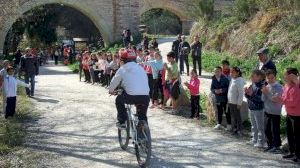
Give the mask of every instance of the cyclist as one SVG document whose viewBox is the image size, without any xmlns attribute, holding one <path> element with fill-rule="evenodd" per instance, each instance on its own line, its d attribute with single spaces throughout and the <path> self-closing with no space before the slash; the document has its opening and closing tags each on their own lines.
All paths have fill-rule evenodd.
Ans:
<svg viewBox="0 0 300 168">
<path fill-rule="evenodd" d="M 147 122 L 147 112 L 150 100 L 149 96 L 149 92 L 148 79 L 147 75 L 143 68 L 135 62 L 136 57 L 135 53 L 125 49 L 120 49 L 119 53 L 120 59 L 120 67 L 113 78 L 110 84 L 109 89 L 109 94 L 115 94 L 116 88 L 120 85 L 124 90 L 122 94 L 117 96 L 116 101 L 115 101 L 118 114 L 117 117 L 118 121 L 117 123 L 117 127 L 122 128 L 126 128 L 125 122 L 127 119 L 127 115 L 126 111 L 125 104 L 136 104 L 141 105 L 138 113 L 137 113 L 139 121 L 143 120 Z"/>
</svg>

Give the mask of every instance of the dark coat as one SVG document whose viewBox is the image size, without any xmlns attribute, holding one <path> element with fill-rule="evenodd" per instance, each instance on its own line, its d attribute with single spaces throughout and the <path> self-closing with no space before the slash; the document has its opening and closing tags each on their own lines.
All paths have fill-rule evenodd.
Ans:
<svg viewBox="0 0 300 168">
<path fill-rule="evenodd" d="M 194 58 L 201 57 L 202 47 L 202 43 L 198 41 L 194 43 L 192 43 L 191 48 L 192 57 Z"/>
<path fill-rule="evenodd" d="M 212 77 L 211 90 L 211 92 L 215 95 L 217 103 L 227 103 L 228 97 L 227 99 L 229 85 L 229 81 L 227 77 L 223 75 L 221 75 L 220 80 L 219 82 L 215 76 Z M 215 90 L 219 90 L 217 89 L 222 89 L 222 93 L 221 94 L 217 94 L 216 95 Z"/>
<path fill-rule="evenodd" d="M 266 72 L 268 70 L 275 70 L 275 72 L 277 72 L 276 67 L 272 60 L 270 60 L 265 64 L 263 65 L 261 69 L 259 69 L 259 65 L 258 63 L 257 69 L 262 70 Z"/>
<path fill-rule="evenodd" d="M 189 54 L 191 49 L 191 48 L 188 42 L 184 41 L 185 42 L 181 42 L 179 45 L 179 56 L 185 56 Z"/>
<path fill-rule="evenodd" d="M 22 56 L 21 59 L 21 66 L 20 68 L 22 72 L 25 72 L 25 75 L 31 76 L 34 75 L 38 75 L 39 71 L 39 66 L 38 61 L 36 57 L 28 56 Z"/>
<path fill-rule="evenodd" d="M 173 40 L 172 49 L 172 50 L 175 54 L 177 57 L 179 54 L 179 46 L 181 42 L 180 40 L 175 40 L 174 42 Z"/>
<path fill-rule="evenodd" d="M 250 110 L 263 110 L 264 108 L 264 102 L 262 100 L 262 92 L 261 90 L 264 84 L 264 82 L 260 82 L 258 83 L 252 84 L 250 87 L 252 88 L 253 94 L 254 95 L 250 96 L 246 94 L 245 93 L 245 97 L 247 98 L 248 105 Z"/>
</svg>

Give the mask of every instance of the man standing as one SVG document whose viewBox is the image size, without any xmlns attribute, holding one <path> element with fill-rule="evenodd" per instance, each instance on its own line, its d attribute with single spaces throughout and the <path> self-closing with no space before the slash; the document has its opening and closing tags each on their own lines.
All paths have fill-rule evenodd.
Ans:
<svg viewBox="0 0 300 168">
<path fill-rule="evenodd" d="M 268 54 L 269 50 L 266 48 L 261 48 L 261 49 L 257 51 L 258 56 L 259 60 L 259 62 L 256 69 L 261 70 L 265 72 L 268 70 L 273 70 L 277 73 L 276 67 L 274 63 L 273 63 L 271 59 L 269 59 Z"/>
<path fill-rule="evenodd" d="M 186 37 L 184 36 L 181 37 L 182 41 L 179 45 L 179 51 L 180 67 L 180 74 L 183 74 L 184 70 L 184 63 L 186 64 L 187 70 L 187 74 L 189 77 L 189 63 L 188 56 L 190 52 L 190 48 L 191 49 L 189 44 L 186 40 Z"/>
<path fill-rule="evenodd" d="M 194 41 L 191 46 L 193 63 L 193 69 L 195 69 L 196 71 L 197 67 L 196 64 L 198 64 L 199 72 L 199 76 L 201 76 L 202 69 L 201 60 L 202 44 L 199 40 L 199 36 L 198 35 L 194 37 Z"/>
<path fill-rule="evenodd" d="M 175 58 L 177 64 L 178 63 L 179 53 L 179 46 L 181 42 L 181 36 L 182 35 L 178 34 L 177 38 L 174 42 L 173 40 L 172 49 L 172 50 L 175 54 Z"/>
<path fill-rule="evenodd" d="M 32 97 L 34 96 L 35 82 L 35 76 L 38 75 L 39 71 L 39 68 L 37 58 L 35 57 L 30 53 L 31 49 L 29 48 L 26 49 L 26 53 L 25 55 L 21 57 L 21 72 L 23 72 L 25 76 L 25 81 L 27 84 L 31 83 L 31 89 L 27 88 L 26 87 L 26 92 L 27 96 Z"/>
</svg>

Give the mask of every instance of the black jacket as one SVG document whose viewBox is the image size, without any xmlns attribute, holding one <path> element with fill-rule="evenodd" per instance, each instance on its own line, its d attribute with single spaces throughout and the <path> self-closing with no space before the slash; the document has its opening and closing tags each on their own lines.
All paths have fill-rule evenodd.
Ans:
<svg viewBox="0 0 300 168">
<path fill-rule="evenodd" d="M 259 65 L 258 63 L 257 69 L 262 70 L 266 72 L 268 70 L 275 70 L 275 72 L 277 72 L 276 67 L 272 60 L 270 60 L 265 64 L 263 65 L 261 69 L 259 69 Z"/>
<path fill-rule="evenodd" d="M 21 57 L 21 66 L 20 68 L 22 72 L 25 72 L 25 75 L 31 76 L 32 75 L 38 75 L 39 71 L 39 66 L 37 58 L 32 56 L 25 56 L 25 55 Z"/>
<path fill-rule="evenodd" d="M 180 56 L 187 55 L 191 52 L 190 51 L 191 48 L 188 42 L 184 41 L 185 42 L 181 42 L 179 45 L 179 54 Z"/>
<path fill-rule="evenodd" d="M 182 42 L 179 40 L 175 40 L 174 42 L 173 40 L 172 49 L 172 50 L 176 55 L 177 57 L 179 54 L 179 44 Z"/>
<path fill-rule="evenodd" d="M 192 57 L 201 57 L 202 47 L 202 43 L 198 41 L 193 43 L 192 43 L 191 47 Z"/>
<path fill-rule="evenodd" d="M 245 93 L 245 97 L 247 98 L 248 105 L 250 110 L 263 110 L 264 108 L 264 102 L 262 100 L 262 92 L 261 90 L 264 84 L 264 81 L 257 83 L 251 85 L 250 87 L 252 88 L 253 94 L 250 96 L 246 94 Z"/>
<path fill-rule="evenodd" d="M 228 97 L 227 99 L 229 85 L 229 81 L 227 77 L 223 75 L 221 75 L 220 80 L 219 82 L 215 76 L 212 77 L 211 90 L 211 92 L 215 95 L 217 103 L 227 103 L 227 101 Z M 217 89 L 222 89 L 222 93 L 221 94 L 217 94 L 216 95 L 215 90 L 219 90 Z"/>
</svg>

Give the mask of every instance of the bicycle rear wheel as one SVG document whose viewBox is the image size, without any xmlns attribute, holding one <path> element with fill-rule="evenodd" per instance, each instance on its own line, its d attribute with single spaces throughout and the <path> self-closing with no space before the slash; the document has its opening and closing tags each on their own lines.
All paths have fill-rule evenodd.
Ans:
<svg viewBox="0 0 300 168">
<path fill-rule="evenodd" d="M 140 129 L 138 132 L 138 141 L 135 145 L 135 150 L 137 159 L 139 166 L 143 168 L 146 167 L 150 165 L 151 155 L 152 146 L 151 145 L 151 137 L 150 130 L 148 124 L 144 121 L 139 121 L 143 123 L 138 125 L 141 125 L 136 129 Z"/>
<path fill-rule="evenodd" d="M 118 136 L 120 147 L 124 150 L 126 150 L 128 146 L 130 137 L 130 127 L 129 122 L 127 119 L 125 122 L 126 128 L 123 129 L 119 128 L 118 129 Z"/>
</svg>

